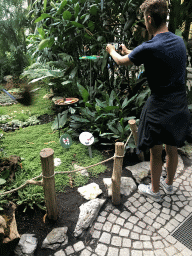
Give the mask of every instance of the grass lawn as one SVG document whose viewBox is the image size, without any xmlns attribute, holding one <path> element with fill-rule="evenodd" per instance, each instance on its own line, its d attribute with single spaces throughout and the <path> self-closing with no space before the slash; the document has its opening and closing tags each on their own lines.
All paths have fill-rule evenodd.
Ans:
<svg viewBox="0 0 192 256">
<path fill-rule="evenodd" d="M 61 145 L 58 136 L 58 131 L 52 131 L 51 127 L 52 122 L 47 124 L 30 126 L 11 132 L 6 133 L 1 131 L 0 132 L 4 134 L 1 140 L 1 148 L 3 148 L 3 153 L 7 158 L 11 155 L 17 155 L 22 159 L 21 168 L 17 171 L 15 180 L 11 183 L 8 182 L 0 186 L 0 190 L 2 189 L 5 191 L 18 187 L 23 184 L 27 180 L 40 175 L 42 171 L 40 157 L 40 151 L 45 148 L 52 148 L 54 151 L 54 158 L 61 158 L 61 165 L 55 167 L 55 171 L 70 171 L 74 169 L 73 165 L 76 164 L 85 167 L 94 164 L 103 160 L 102 154 L 92 147 L 93 158 L 89 158 L 88 148 L 72 138 L 73 139 L 73 143 L 69 149 L 64 149 Z M 34 104 L 29 107 L 24 107 L 19 104 L 8 106 L 0 107 L 1 112 L 3 112 L 8 115 L 12 115 L 12 113 L 16 113 L 16 115 L 22 114 L 23 111 L 29 111 L 32 115 L 53 114 L 51 107 L 51 101 L 43 98 L 46 93 L 45 89 L 40 89 L 36 94 Z M 14 195 L 14 199 L 17 204 L 24 204 L 33 208 L 34 204 L 41 206 L 44 206 L 44 201 L 43 188 L 35 185 L 27 185 L 26 187 L 18 191 L 18 195 Z M 85 184 L 88 182 L 89 178 L 78 173 L 71 174 L 59 174 L 55 176 L 56 186 L 56 190 L 64 192 L 67 186 L 80 186 Z M 106 166 L 101 165 L 88 169 L 89 174 L 93 176 L 105 171 Z M 7 197 L 11 200 L 12 195 Z M 65 130 L 67 130 L 66 126 Z"/>
</svg>

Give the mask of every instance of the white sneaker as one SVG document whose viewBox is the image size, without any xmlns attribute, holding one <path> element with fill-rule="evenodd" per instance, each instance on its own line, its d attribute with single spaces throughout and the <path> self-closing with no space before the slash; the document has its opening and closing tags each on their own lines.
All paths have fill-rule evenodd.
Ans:
<svg viewBox="0 0 192 256">
<path fill-rule="evenodd" d="M 167 184 L 165 179 L 161 176 L 160 181 L 160 185 L 163 189 L 166 194 L 170 194 L 170 195 L 174 193 L 173 189 L 173 185 L 169 185 Z"/>
<path fill-rule="evenodd" d="M 152 192 L 151 188 L 151 184 L 147 185 L 141 184 L 138 186 L 138 191 L 139 193 L 149 197 L 155 201 L 157 202 L 161 202 L 162 200 L 160 193 L 160 192 L 155 193 L 153 192 Z"/>
</svg>

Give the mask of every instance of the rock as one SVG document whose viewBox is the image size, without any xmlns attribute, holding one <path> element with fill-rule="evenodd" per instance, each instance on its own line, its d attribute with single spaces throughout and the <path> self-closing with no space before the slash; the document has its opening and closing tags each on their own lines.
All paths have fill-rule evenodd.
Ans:
<svg viewBox="0 0 192 256">
<path fill-rule="evenodd" d="M 7 227 L 5 219 L 1 216 L 0 217 L 0 245 L 3 241 L 4 237 L 5 233 L 4 234 L 4 229 Z"/>
<path fill-rule="evenodd" d="M 80 175 L 87 176 L 88 178 L 89 174 L 88 171 L 82 167 L 75 164 L 74 163 L 74 167 L 75 171 L 77 169 L 82 169 L 78 172 L 82 174 Z"/>
<path fill-rule="evenodd" d="M 90 201 L 86 203 L 81 205 L 79 208 L 80 208 L 80 212 L 78 221 L 74 231 L 74 236 L 77 237 L 81 235 L 83 231 L 84 230 L 91 226 L 93 222 L 97 216 L 100 209 L 102 207 L 106 200 L 102 199 L 95 198 L 97 199 L 90 200 Z"/>
<path fill-rule="evenodd" d="M 68 236 L 66 235 L 68 230 L 68 227 L 59 227 L 61 228 L 56 228 L 51 231 L 47 236 L 43 242 L 42 247 L 43 248 L 48 248 L 53 250 L 57 250 L 58 248 L 67 244 L 68 244 Z"/>
<path fill-rule="evenodd" d="M 78 188 L 78 191 L 85 199 L 90 200 L 94 199 L 103 192 L 102 191 L 101 189 L 100 189 L 98 184 L 94 183 L 90 183 L 90 184 Z"/>
<path fill-rule="evenodd" d="M 128 196 L 134 191 L 138 188 L 137 187 L 133 179 L 128 177 L 121 177 L 121 180 L 120 193 L 124 195 Z M 112 179 L 110 178 L 104 178 L 103 181 L 106 187 L 107 187 L 108 193 L 108 197 L 111 197 L 112 195 Z"/>
<path fill-rule="evenodd" d="M 37 239 L 34 234 L 23 234 L 21 237 L 19 242 L 14 252 L 16 254 L 14 255 L 22 256 L 26 255 L 27 256 L 33 256 L 35 251 L 37 247 L 37 243 L 38 243 Z"/>
<path fill-rule="evenodd" d="M 126 169 L 131 171 L 133 176 L 136 180 L 137 183 L 141 183 L 141 180 L 148 176 L 148 175 L 150 171 L 150 162 L 146 161 L 142 162 L 132 166 L 127 166 Z"/>
</svg>

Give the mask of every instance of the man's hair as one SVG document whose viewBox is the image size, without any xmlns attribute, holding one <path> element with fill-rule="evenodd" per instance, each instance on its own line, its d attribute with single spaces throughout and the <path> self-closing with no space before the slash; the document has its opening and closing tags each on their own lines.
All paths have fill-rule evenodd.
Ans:
<svg viewBox="0 0 192 256">
<path fill-rule="evenodd" d="M 145 16 L 151 16 L 152 20 L 152 26 L 157 29 L 157 28 L 161 27 L 161 25 L 165 24 L 167 19 L 168 12 L 168 8 L 167 3 L 165 0 L 145 0 L 141 6 L 140 7 L 141 11 L 143 12 Z"/>
</svg>

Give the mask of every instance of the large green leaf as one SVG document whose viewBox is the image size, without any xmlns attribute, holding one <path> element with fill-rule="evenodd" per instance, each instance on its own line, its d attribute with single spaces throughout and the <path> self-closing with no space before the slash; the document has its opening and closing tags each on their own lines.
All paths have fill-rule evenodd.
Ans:
<svg viewBox="0 0 192 256">
<path fill-rule="evenodd" d="M 67 10 L 63 12 L 63 18 L 66 20 L 70 20 L 72 16 L 71 12 Z"/>
<path fill-rule="evenodd" d="M 2 185 L 6 183 L 6 180 L 1 178 L 0 179 L 0 185 Z"/>
<path fill-rule="evenodd" d="M 47 47 L 48 47 L 49 43 L 50 43 L 50 39 L 43 39 L 38 46 L 39 50 L 41 50 Z"/>
<path fill-rule="evenodd" d="M 87 90 L 81 85 L 77 82 L 77 85 L 79 92 L 82 97 L 84 102 L 87 102 L 89 97 L 89 94 Z"/>
<path fill-rule="evenodd" d="M 81 24 L 77 22 L 73 21 L 72 20 L 71 24 L 78 28 L 83 28 L 85 27 Z"/>
<path fill-rule="evenodd" d="M 62 9 L 64 8 L 67 3 L 67 0 L 63 0 L 57 12 L 57 15 L 61 13 Z"/>
<path fill-rule="evenodd" d="M 51 17 L 51 15 L 44 13 L 40 16 L 40 17 L 35 20 L 35 24 L 36 23 L 45 19 Z"/>
<path fill-rule="evenodd" d="M 75 115 L 71 117 L 71 119 L 77 122 L 87 123 L 91 122 L 89 120 L 80 116 L 75 116 Z"/>
<path fill-rule="evenodd" d="M 97 15 L 98 9 L 97 5 L 95 4 L 94 4 L 90 6 L 90 13 L 93 15 Z"/>
<path fill-rule="evenodd" d="M 64 111 L 63 112 L 58 114 L 53 123 L 51 128 L 53 129 L 51 130 L 57 130 L 59 128 L 63 128 L 67 121 L 68 110 Z M 58 123 L 59 121 L 59 125 L 58 127 Z"/>
</svg>

